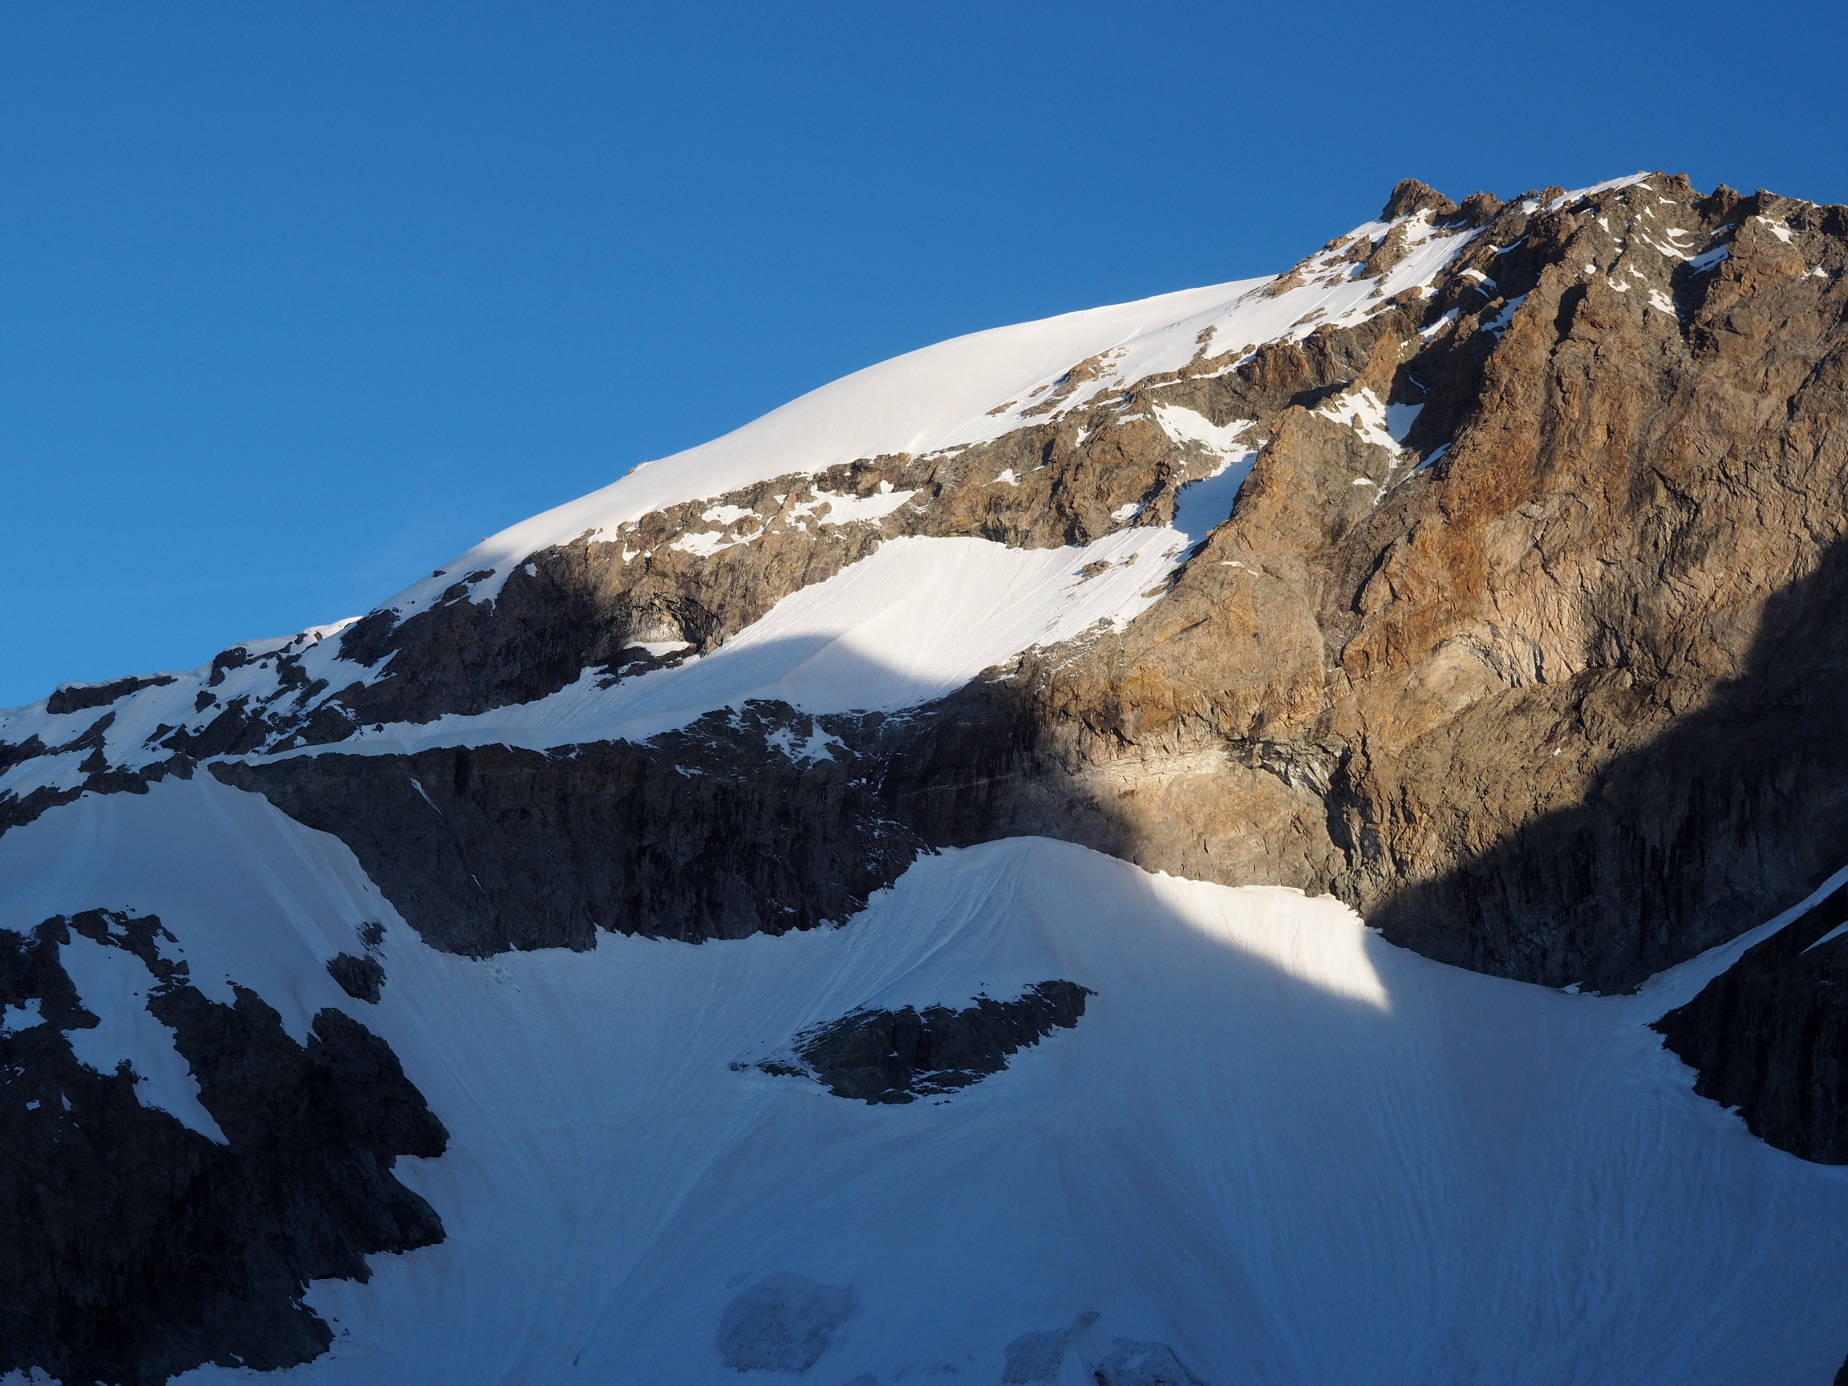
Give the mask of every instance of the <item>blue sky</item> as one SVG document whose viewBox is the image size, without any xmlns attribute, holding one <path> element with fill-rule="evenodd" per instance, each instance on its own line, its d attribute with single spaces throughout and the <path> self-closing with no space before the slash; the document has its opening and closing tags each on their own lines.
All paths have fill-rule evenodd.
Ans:
<svg viewBox="0 0 1848 1386">
<path fill-rule="evenodd" d="M 0 3 L 0 707 L 42 698 L 57 682 L 201 664 L 223 645 L 360 612 L 488 532 L 613 479 L 633 463 L 698 443 L 858 366 L 964 331 L 1278 269 L 1376 210 L 1397 178 L 1416 175 L 1453 194 L 1585 184 L 1645 167 L 1826 201 L 1848 201 L 1848 40 L 1831 6 L 1780 4 L 1056 5 L 395 3 Z"/>
</svg>

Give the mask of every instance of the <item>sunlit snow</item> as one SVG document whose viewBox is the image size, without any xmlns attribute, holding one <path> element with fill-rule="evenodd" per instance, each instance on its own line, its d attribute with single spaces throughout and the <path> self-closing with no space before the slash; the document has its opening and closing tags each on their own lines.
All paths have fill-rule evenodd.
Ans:
<svg viewBox="0 0 1848 1386">
<path fill-rule="evenodd" d="M 429 723 L 366 729 L 341 744 L 342 751 L 388 754 L 432 745 L 500 743 L 537 747 L 616 738 L 641 739 L 684 725 L 705 712 L 754 699 L 779 699 L 809 713 L 899 709 L 942 696 L 1023 650 L 1078 637 L 1099 623 L 1119 625 L 1152 603 L 1187 544 L 1187 535 L 1163 526 L 1126 529 L 1083 548 L 1018 549 L 976 538 L 895 538 L 833 577 L 787 596 L 762 618 L 710 654 L 602 687 L 608 680 L 594 669 L 551 697 L 471 716 L 448 715 Z"/>
</svg>

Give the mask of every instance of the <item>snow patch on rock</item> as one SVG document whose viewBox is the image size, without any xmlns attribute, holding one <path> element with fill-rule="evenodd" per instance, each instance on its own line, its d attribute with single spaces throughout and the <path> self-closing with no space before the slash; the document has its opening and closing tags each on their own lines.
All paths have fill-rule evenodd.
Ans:
<svg viewBox="0 0 1848 1386">
<path fill-rule="evenodd" d="M 826 581 L 798 590 L 716 651 L 609 685 L 593 671 L 548 698 L 470 716 L 447 715 L 429 723 L 366 728 L 337 745 L 340 753 L 395 753 L 439 745 L 495 743 L 539 748 L 595 740 L 639 740 L 685 725 L 705 712 L 757 699 L 779 699 L 809 713 L 903 709 L 945 695 L 985 670 L 1033 647 L 1075 638 L 1101 621 L 1120 627 L 1154 602 L 1187 543 L 1187 536 L 1167 526 L 1124 529 L 1084 548 L 1018 549 L 976 538 L 896 538 Z"/>
</svg>

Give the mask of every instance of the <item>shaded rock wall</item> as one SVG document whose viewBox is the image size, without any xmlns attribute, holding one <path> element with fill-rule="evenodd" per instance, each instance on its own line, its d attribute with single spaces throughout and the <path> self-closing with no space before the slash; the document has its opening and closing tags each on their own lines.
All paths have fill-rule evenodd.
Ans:
<svg viewBox="0 0 1848 1386">
<path fill-rule="evenodd" d="M 926 844 L 885 814 L 864 769 L 844 745 L 830 758 L 802 759 L 774 747 L 768 738 L 790 727 L 805 742 L 812 722 L 784 705 L 755 704 L 742 715 L 723 710 L 648 743 L 599 743 L 547 753 L 498 747 L 432 749 L 412 756 L 321 755 L 255 763 L 216 763 L 210 769 L 224 782 L 261 793 L 300 822 L 339 835 L 409 923 L 436 948 L 480 956 L 512 948 L 593 947 L 598 928 L 694 941 L 842 922 L 863 907 L 868 894 L 896 879 Z"/>
<path fill-rule="evenodd" d="M 1767 940 L 1759 942 L 1687 1004 L 1655 1023 L 1671 1049 L 1698 1072 L 1695 1091 L 1739 1112 L 1753 1133 L 1775 1146 L 1812 1161 L 1848 1165 L 1848 980 L 1848 935 L 1814 947 L 1829 932 L 1848 921 L 1848 888 L 1843 886 Z"/>
<path fill-rule="evenodd" d="M 273 1370 L 307 1361 L 325 1351 L 332 1332 L 300 1299 L 311 1278 L 369 1279 L 366 1256 L 430 1245 L 444 1236 L 434 1211 L 390 1174 L 397 1156 L 440 1156 L 448 1138 L 383 1041 L 340 1011 L 322 1010 L 305 1045 L 295 1043 L 262 998 L 240 987 L 234 1005 L 212 1001 L 188 983 L 184 966 L 162 958 L 160 920 L 93 912 L 46 921 L 28 936 L 0 930 L 0 1008 L 36 1002 L 37 1023 L 0 1033 L 0 1372 L 38 1368 L 65 1382 L 151 1386 L 206 1362 Z M 134 1072 L 99 1073 L 75 1059 L 68 1032 L 96 1026 L 60 962 L 59 948 L 75 933 L 136 954 L 159 980 L 146 1003 L 191 1067 L 202 1103 L 229 1142 L 222 1145 L 137 1099 Z"/>
</svg>

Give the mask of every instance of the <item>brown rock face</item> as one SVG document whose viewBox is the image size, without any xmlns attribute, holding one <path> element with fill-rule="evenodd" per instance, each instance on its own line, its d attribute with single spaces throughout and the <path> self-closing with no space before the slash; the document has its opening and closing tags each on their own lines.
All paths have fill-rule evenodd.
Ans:
<svg viewBox="0 0 1848 1386">
<path fill-rule="evenodd" d="M 941 703 L 883 725 L 822 719 L 853 748 L 867 801 L 845 812 L 903 825 L 870 880 L 900 868 L 917 843 L 953 844 L 1026 831 L 1068 837 L 1156 868 L 1229 883 L 1265 881 L 1339 893 L 1400 942 L 1461 965 L 1546 983 L 1622 989 L 1769 916 L 1848 858 L 1842 757 L 1827 729 L 1843 722 L 1842 547 L 1848 471 L 1844 211 L 1655 178 L 1563 206 L 1476 197 L 1462 210 L 1418 184 L 1401 184 L 1387 212 L 1437 217 L 1463 249 L 1428 292 L 1401 295 L 1364 322 L 1258 348 L 1231 368 L 1205 359 L 973 450 L 862 462 L 810 482 L 785 478 L 727 498 L 726 546 L 702 557 L 679 536 L 710 532 L 703 502 L 645 518 L 616 543 L 581 542 L 537 557 L 492 605 L 456 601 L 396 627 L 385 617 L 344 637 L 361 659 L 394 650 L 403 674 L 350 696 L 355 717 L 432 715 L 550 691 L 600 659 L 618 677 L 635 630 L 708 649 L 795 588 L 829 575 L 893 533 L 977 534 L 1020 545 L 1076 542 L 1111 530 L 1124 503 L 1165 521 L 1177 486 L 1204 464 L 1142 417 L 1156 400 L 1190 407 L 1217 424 L 1248 418 L 1263 448 L 1233 516 L 1203 543 L 1158 603 L 1122 632 L 1027 655 Z M 290 811 L 359 842 L 359 807 L 332 811 L 334 770 L 294 763 L 226 773 L 279 794 Z M 581 924 L 700 936 L 732 930 L 714 913 L 571 907 Z M 818 527 L 796 513 L 822 493 L 870 495 L 883 486 L 915 494 L 884 521 Z M 652 825 L 710 811 L 610 768 L 609 791 Z M 823 857 L 772 893 L 801 920 L 839 916 Z M 1361 417 L 1382 402 L 1418 410 L 1396 443 Z M 1360 252 L 1337 244 L 1292 277 L 1347 273 Z M 471 949 L 515 934 L 484 925 Z M 1404 222 L 1365 253 L 1386 256 Z"/>
<path fill-rule="evenodd" d="M 1062 837 L 1188 877 L 1336 892 L 1396 941 L 1448 962 L 1536 982 L 1622 990 L 1801 900 L 1848 855 L 1848 506 L 1848 211 L 1657 176 L 1585 198 L 1449 199 L 1411 180 L 1393 191 L 1385 234 L 1336 240 L 1269 287 L 1379 279 L 1440 235 L 1456 253 L 1426 285 L 1375 301 L 1373 315 L 1227 355 L 1109 390 L 1061 414 L 1109 355 L 1077 363 L 1028 407 L 1029 424 L 979 448 L 865 459 L 815 477 L 783 477 L 531 556 L 493 601 L 469 601 L 476 573 L 407 621 L 380 611 L 340 636 L 343 653 L 384 677 L 239 709 L 161 743 L 346 840 L 426 939 L 466 952 L 589 941 L 599 927 L 693 939 L 841 920 L 923 850 L 1030 832 Z M 786 597 L 901 535 L 973 535 L 1015 545 L 1057 546 L 1172 517 L 1176 489 L 1216 461 L 1150 417 L 1166 402 L 1263 445 L 1234 513 L 1195 550 L 1152 606 L 1125 628 L 1021 656 L 947 698 L 897 717 L 814 718 L 841 745 L 838 761 L 797 764 L 769 742 L 794 711 L 762 706 L 645 745 L 264 760 L 252 750 L 337 744 L 359 724 L 478 711 L 551 693 L 589 670 L 613 680 L 639 671 L 721 643 Z M 901 496 L 879 519 L 829 519 L 844 497 Z"/>
<path fill-rule="evenodd" d="M 1345 360 L 1378 397 L 1427 399 L 1408 441 L 1444 454 L 1411 474 L 1323 406 L 1293 404 L 1265 424 L 1270 437 L 1230 522 L 1215 532 L 1164 600 L 1125 630 L 1075 653 L 1032 654 L 963 704 L 1006 702 L 1017 774 L 965 829 L 1071 834 L 1146 865 L 1229 882 L 1263 880 L 1340 893 L 1397 940 L 1451 962 L 1535 981 L 1620 989 L 1776 913 L 1848 858 L 1848 807 L 1842 795 L 1843 546 L 1848 454 L 1845 213 L 1770 198 L 1699 197 L 1678 180 L 1659 179 L 1551 212 L 1510 208 L 1490 224 L 1428 307 L 1288 351 Z M 1443 310 L 1458 316 L 1427 345 L 1415 329 Z"/>
<path fill-rule="evenodd" d="M 1440 215 L 1446 215 L 1456 210 L 1456 204 L 1435 189 L 1418 180 L 1408 178 L 1397 184 L 1379 216 L 1381 220 L 1391 220 L 1421 211 L 1433 211 Z"/>
</svg>

